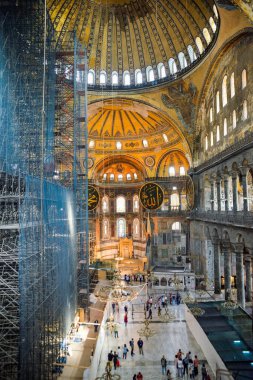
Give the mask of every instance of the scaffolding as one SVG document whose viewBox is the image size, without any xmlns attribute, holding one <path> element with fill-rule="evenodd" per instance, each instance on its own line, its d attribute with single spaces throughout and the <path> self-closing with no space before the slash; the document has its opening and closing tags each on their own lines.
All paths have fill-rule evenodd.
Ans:
<svg viewBox="0 0 253 380">
<path fill-rule="evenodd" d="M 65 60 L 59 58 L 54 30 L 46 11 L 44 1 L 25 0 L 21 2 L 6 0 L 0 7 L 0 129 L 1 136 L 0 151 L 0 310 L 0 379 L 8 380 L 23 379 L 27 380 L 52 379 L 56 377 L 53 363 L 61 356 L 65 338 L 73 321 L 77 308 L 77 297 L 82 308 L 88 305 L 88 256 L 87 189 L 87 166 L 86 91 L 85 87 L 87 67 L 84 63 L 85 53 L 77 43 L 72 51 L 73 64 L 71 70 L 75 73 L 71 79 L 65 78 L 63 88 L 56 87 Z M 68 153 L 69 173 L 62 179 L 58 170 L 59 150 L 59 127 L 61 123 L 65 131 L 70 133 L 67 141 L 62 142 L 61 149 L 63 154 Z M 69 86 L 70 108 L 65 121 L 59 117 L 59 102 L 66 90 L 67 82 Z"/>
</svg>

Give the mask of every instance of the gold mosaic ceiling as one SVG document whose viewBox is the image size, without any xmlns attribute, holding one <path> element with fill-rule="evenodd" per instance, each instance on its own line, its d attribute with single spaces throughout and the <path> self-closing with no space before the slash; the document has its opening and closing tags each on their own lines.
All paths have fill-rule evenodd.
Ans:
<svg viewBox="0 0 253 380">
<path fill-rule="evenodd" d="M 201 37 L 205 49 L 207 44 L 203 36 L 203 28 L 207 28 L 211 36 L 214 36 L 209 23 L 209 18 L 214 16 L 213 10 L 214 0 L 208 0 L 85 0 L 48 0 L 48 9 L 58 35 L 59 40 L 64 44 L 73 42 L 73 36 L 70 32 L 75 30 L 80 41 L 86 43 L 89 67 L 97 72 L 104 69 L 109 76 L 114 70 L 121 74 L 125 70 L 129 70 L 132 75 L 135 69 L 144 68 L 150 65 L 154 67 L 162 61 L 168 71 L 168 60 L 172 57 L 177 61 L 178 52 L 183 51 L 189 63 L 190 61 L 186 46 L 191 45 L 196 53 L 198 51 L 195 41 L 196 37 Z"/>
</svg>

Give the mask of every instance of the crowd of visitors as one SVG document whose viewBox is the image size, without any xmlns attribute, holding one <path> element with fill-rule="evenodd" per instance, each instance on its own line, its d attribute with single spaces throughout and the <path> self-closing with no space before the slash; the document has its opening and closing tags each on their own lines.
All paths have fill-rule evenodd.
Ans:
<svg viewBox="0 0 253 380">
<path fill-rule="evenodd" d="M 125 282 L 128 284 L 132 281 L 136 282 L 143 283 L 145 282 L 145 276 L 141 274 L 125 274 L 124 277 Z"/>
</svg>

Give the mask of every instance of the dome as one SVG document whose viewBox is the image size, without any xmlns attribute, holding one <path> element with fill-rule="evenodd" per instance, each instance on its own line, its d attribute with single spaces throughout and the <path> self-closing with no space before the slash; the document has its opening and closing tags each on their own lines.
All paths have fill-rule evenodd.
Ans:
<svg viewBox="0 0 253 380">
<path fill-rule="evenodd" d="M 59 41 L 66 46 L 71 46 L 73 42 L 73 33 L 69 33 L 75 31 L 78 38 L 87 48 L 88 63 L 90 71 L 88 82 L 90 86 L 141 86 L 150 82 L 172 80 L 187 72 L 200 61 L 213 44 L 218 30 L 218 14 L 213 0 L 200 0 L 196 1 L 174 0 L 89 0 L 85 1 L 75 0 L 68 2 L 61 0 L 48 0 L 48 6 L 50 15 L 58 35 Z"/>
</svg>

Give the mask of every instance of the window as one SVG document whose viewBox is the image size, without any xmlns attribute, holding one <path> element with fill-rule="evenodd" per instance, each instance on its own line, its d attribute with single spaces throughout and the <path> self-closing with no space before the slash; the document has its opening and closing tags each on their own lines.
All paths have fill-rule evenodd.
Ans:
<svg viewBox="0 0 253 380">
<path fill-rule="evenodd" d="M 166 72 L 165 67 L 163 63 L 159 63 L 157 66 L 158 73 L 158 77 L 161 78 L 167 77 L 166 76 Z"/>
<path fill-rule="evenodd" d="M 117 220 L 117 234 L 118 238 L 124 238 L 126 235 L 126 220 L 123 218 L 121 218 Z"/>
<path fill-rule="evenodd" d="M 209 117 L 210 119 L 210 123 L 214 122 L 213 121 L 213 109 L 211 106 L 210 111 Z"/>
<path fill-rule="evenodd" d="M 191 45 L 187 45 L 189 46 L 187 48 L 191 63 L 192 62 L 197 58 L 193 48 Z"/>
<path fill-rule="evenodd" d="M 205 150 L 208 150 L 208 136 L 205 136 Z"/>
<path fill-rule="evenodd" d="M 103 176 L 103 177 L 104 182 L 107 178 L 107 173 L 104 173 Z"/>
<path fill-rule="evenodd" d="M 218 13 L 216 5 L 213 5 L 213 10 L 216 17 L 217 19 L 218 17 Z"/>
<path fill-rule="evenodd" d="M 244 100 L 243 105 L 242 120 L 246 120 L 248 116 L 247 109 L 247 102 L 248 101 Z"/>
<path fill-rule="evenodd" d="M 118 85 L 118 74 L 115 70 L 112 74 L 112 85 Z"/>
<path fill-rule="evenodd" d="M 132 178 L 130 173 L 127 173 L 127 177 L 126 175 L 128 181 L 131 181 Z"/>
<path fill-rule="evenodd" d="M 88 74 L 88 78 L 87 80 L 89 85 L 94 85 L 95 83 L 95 74 L 94 70 L 89 70 Z"/>
<path fill-rule="evenodd" d="M 245 68 L 242 72 L 242 89 L 244 89 L 246 87 L 247 83 L 247 75 L 246 70 Z"/>
<path fill-rule="evenodd" d="M 148 141 L 146 140 L 141 141 L 143 142 L 143 147 L 146 148 L 148 147 Z"/>
<path fill-rule="evenodd" d="M 123 74 L 123 83 L 125 86 L 129 86 L 130 84 L 130 73 L 127 71 L 126 70 Z"/>
<path fill-rule="evenodd" d="M 197 37 L 196 40 L 196 44 L 200 54 L 202 54 L 204 50 L 203 44 L 201 39 L 199 38 L 201 37 Z"/>
<path fill-rule="evenodd" d="M 103 239 L 109 239 L 109 221 L 106 217 L 106 219 L 103 219 Z"/>
<path fill-rule="evenodd" d="M 135 180 L 139 178 L 138 177 L 137 173 L 134 173 L 134 178 Z"/>
<path fill-rule="evenodd" d="M 110 181 L 113 181 L 114 179 L 114 174 L 112 172 L 110 175 Z"/>
<path fill-rule="evenodd" d="M 118 174 L 118 181 L 123 181 L 123 175 L 122 174 Z"/>
<path fill-rule="evenodd" d="M 180 166 L 179 172 L 180 176 L 184 176 L 185 174 L 185 167 L 184 166 Z"/>
<path fill-rule="evenodd" d="M 118 196 L 116 200 L 116 209 L 117 213 L 122 213 L 126 212 L 126 201 L 124 196 Z"/>
<path fill-rule="evenodd" d="M 122 148 L 122 143 L 118 141 L 116 143 L 116 149 L 121 150 Z"/>
<path fill-rule="evenodd" d="M 165 142 L 167 143 L 168 142 L 168 138 L 166 134 L 164 134 L 162 135 Z"/>
<path fill-rule="evenodd" d="M 220 111 L 220 104 L 219 91 L 217 91 L 216 96 L 216 113 L 218 114 Z"/>
<path fill-rule="evenodd" d="M 133 200 L 133 212 L 138 212 L 139 210 L 139 199 L 138 195 L 134 195 Z"/>
<path fill-rule="evenodd" d="M 107 213 L 105 212 L 109 212 L 109 200 L 108 196 L 104 196 L 102 199 L 102 212 Z"/>
<path fill-rule="evenodd" d="M 218 124 L 216 132 L 216 141 L 219 142 L 220 140 L 220 128 Z"/>
<path fill-rule="evenodd" d="M 205 39 L 208 45 L 209 43 L 210 45 L 211 39 L 211 37 L 209 32 L 207 28 L 204 28 L 203 30 L 203 34 Z"/>
<path fill-rule="evenodd" d="M 236 112 L 237 111 L 233 110 L 232 119 L 232 123 L 233 129 L 236 128 L 237 123 Z"/>
<path fill-rule="evenodd" d="M 179 222 L 174 222 L 172 225 L 172 230 L 175 231 L 181 231 L 181 223 Z"/>
<path fill-rule="evenodd" d="M 90 149 L 94 148 L 95 144 L 94 140 L 90 140 L 89 144 L 89 148 L 92 148 Z"/>
<path fill-rule="evenodd" d="M 227 120 L 225 117 L 224 122 L 224 136 L 227 136 L 228 131 L 227 128 Z"/>
<path fill-rule="evenodd" d="M 213 17 L 210 17 L 209 19 L 209 23 L 212 29 L 213 33 L 215 33 L 216 29 L 217 29 L 216 24 L 214 21 Z"/>
<path fill-rule="evenodd" d="M 137 69 L 135 72 L 135 83 L 138 84 L 142 84 L 142 74 L 140 69 Z"/>
<path fill-rule="evenodd" d="M 213 146 L 214 141 L 213 136 L 213 131 L 211 131 L 210 136 L 210 146 Z"/>
<path fill-rule="evenodd" d="M 169 64 L 169 68 L 171 76 L 172 75 L 177 73 L 177 66 L 175 60 L 172 58 L 170 58 L 168 62 Z"/>
<path fill-rule="evenodd" d="M 139 219 L 135 218 L 133 221 L 133 237 L 137 239 L 139 238 L 140 234 L 140 223 Z"/>
<path fill-rule="evenodd" d="M 154 79 L 154 71 L 151 66 L 148 66 L 146 70 L 147 82 L 149 82 L 154 81 L 155 77 Z"/>
<path fill-rule="evenodd" d="M 171 195 L 171 207 L 173 208 L 177 208 L 179 205 L 179 195 L 176 193 L 175 193 Z"/>
<path fill-rule="evenodd" d="M 227 76 L 225 75 L 223 79 L 222 86 L 222 102 L 223 108 L 227 103 Z"/>
<path fill-rule="evenodd" d="M 169 169 L 169 176 L 175 176 L 175 167 L 174 166 L 170 166 Z"/>
<path fill-rule="evenodd" d="M 100 74 L 100 84 L 102 85 L 106 84 L 106 72 L 105 71 L 101 71 Z"/>
<path fill-rule="evenodd" d="M 181 69 L 183 69 L 187 67 L 187 62 L 185 56 L 183 52 L 180 52 L 178 55 L 179 62 L 181 67 Z"/>
<path fill-rule="evenodd" d="M 230 90 L 231 98 L 233 98 L 235 94 L 235 90 L 234 75 L 234 71 L 231 75 L 230 80 Z"/>
</svg>

